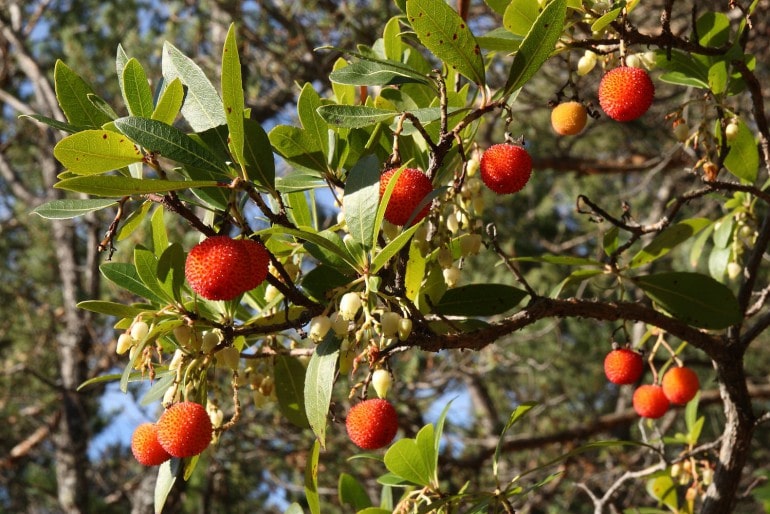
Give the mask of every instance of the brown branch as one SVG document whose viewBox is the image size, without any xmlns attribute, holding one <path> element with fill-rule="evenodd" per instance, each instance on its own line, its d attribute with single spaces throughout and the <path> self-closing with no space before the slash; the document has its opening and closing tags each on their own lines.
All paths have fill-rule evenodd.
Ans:
<svg viewBox="0 0 770 514">
<path fill-rule="evenodd" d="M 415 334 L 395 348 L 413 347 L 432 352 L 450 349 L 480 350 L 504 336 L 533 324 L 541 319 L 571 317 L 584 318 L 605 321 L 627 320 L 644 322 L 662 329 L 675 337 L 685 341 L 712 356 L 718 353 L 723 345 L 721 336 L 702 331 L 683 322 L 663 314 L 642 303 L 632 302 L 604 302 L 572 298 L 560 299 L 539 297 L 532 300 L 528 306 L 503 320 L 476 331 L 437 335 Z"/>
</svg>

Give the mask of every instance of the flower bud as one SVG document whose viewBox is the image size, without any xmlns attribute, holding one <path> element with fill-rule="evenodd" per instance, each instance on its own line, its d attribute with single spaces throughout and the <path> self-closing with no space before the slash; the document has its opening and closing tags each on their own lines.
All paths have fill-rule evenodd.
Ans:
<svg viewBox="0 0 770 514">
<path fill-rule="evenodd" d="M 133 323 L 130 329 L 130 335 L 134 340 L 138 342 L 143 340 L 147 336 L 149 332 L 149 327 L 147 323 L 140 320 Z"/>
<path fill-rule="evenodd" d="M 240 359 L 240 353 L 238 349 L 232 346 L 229 346 L 218 351 L 215 355 L 219 366 L 235 370 L 239 369 Z"/>
<path fill-rule="evenodd" d="M 265 301 L 269 303 L 274 301 L 280 295 L 280 291 L 276 287 L 271 284 L 268 284 L 265 289 Z"/>
<path fill-rule="evenodd" d="M 727 141 L 733 141 L 737 138 L 739 131 L 739 125 L 737 121 L 733 118 L 727 125 L 725 129 L 725 134 Z"/>
<path fill-rule="evenodd" d="M 382 314 L 380 321 L 381 325 L 382 333 L 385 337 L 394 337 L 398 333 L 399 323 L 402 317 L 397 313 L 390 311 Z"/>
<path fill-rule="evenodd" d="M 329 317 L 324 315 L 320 315 L 310 319 L 309 336 L 316 344 L 322 341 L 328 332 L 332 325 L 332 323 Z"/>
<path fill-rule="evenodd" d="M 467 257 L 471 255 L 477 255 L 481 248 L 482 238 L 480 234 L 469 234 L 464 237 L 460 239 L 460 248 L 462 257 Z"/>
<path fill-rule="evenodd" d="M 628 67 L 641 68 L 642 66 L 642 61 L 640 57 L 636 54 L 631 54 L 626 56 L 626 64 Z"/>
<path fill-rule="evenodd" d="M 201 349 L 204 353 L 208 353 L 215 347 L 219 344 L 220 340 L 218 333 L 212 330 L 213 331 L 208 331 L 203 334 L 202 339 Z"/>
<path fill-rule="evenodd" d="M 174 353 L 168 367 L 169 370 L 178 370 L 184 358 L 184 354 L 181 349 L 177 349 Z"/>
<path fill-rule="evenodd" d="M 331 323 L 331 327 L 335 334 L 339 337 L 343 337 L 348 333 L 349 329 L 349 321 L 344 318 L 338 311 L 332 314 L 330 319 Z"/>
<path fill-rule="evenodd" d="M 359 294 L 354 292 L 350 292 L 343 295 L 340 302 L 339 312 L 343 318 L 348 321 L 351 321 L 355 319 L 358 312 L 362 305 L 361 299 Z"/>
<path fill-rule="evenodd" d="M 222 410 L 216 405 L 210 402 L 207 402 L 206 409 L 210 419 L 213 427 L 216 428 L 220 427 L 223 423 L 224 418 L 224 414 Z"/>
<path fill-rule="evenodd" d="M 450 233 L 455 234 L 459 231 L 460 224 L 456 216 L 450 214 L 446 220 L 446 226 Z"/>
<path fill-rule="evenodd" d="M 584 76 L 591 72 L 595 66 L 597 61 L 597 57 L 595 53 L 590 51 L 586 51 L 583 56 L 579 60 L 577 66 L 577 72 L 579 76 Z"/>
<path fill-rule="evenodd" d="M 452 266 L 443 270 L 443 276 L 447 287 L 451 288 L 455 286 L 459 281 L 461 273 L 459 268 L 455 266 Z"/>
<path fill-rule="evenodd" d="M 126 333 L 122 333 L 118 338 L 116 348 L 116 352 L 118 355 L 122 355 L 126 353 L 134 344 L 134 339 L 130 335 Z"/>
<path fill-rule="evenodd" d="M 411 319 L 407 318 L 402 318 L 399 320 L 398 333 L 399 340 L 404 341 L 410 336 L 412 329 L 413 324 Z"/>
<path fill-rule="evenodd" d="M 190 327 L 186 325 L 182 325 L 177 327 L 173 330 L 173 334 L 179 345 L 183 347 L 187 347 L 190 342 L 192 331 Z"/>
<path fill-rule="evenodd" d="M 743 268 L 739 263 L 733 261 L 728 263 L 727 268 L 727 274 L 730 279 L 735 279 L 741 275 Z"/>
<path fill-rule="evenodd" d="M 387 370 L 381 368 L 375 370 L 372 375 L 371 382 L 372 385 L 379 398 L 385 399 L 390 388 L 392 381 L 390 374 Z"/>
<path fill-rule="evenodd" d="M 437 255 L 437 260 L 440 266 L 444 269 L 448 268 L 452 266 L 454 260 L 450 248 L 443 247 L 438 250 Z"/>
</svg>

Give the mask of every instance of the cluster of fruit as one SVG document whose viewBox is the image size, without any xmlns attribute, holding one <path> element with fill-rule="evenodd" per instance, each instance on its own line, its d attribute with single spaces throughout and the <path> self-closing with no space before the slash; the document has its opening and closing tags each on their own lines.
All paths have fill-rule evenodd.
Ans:
<svg viewBox="0 0 770 514">
<path fill-rule="evenodd" d="M 689 368 L 682 366 L 671 367 L 664 375 L 660 384 L 648 384 L 640 385 L 634 392 L 632 401 L 635 411 L 642 417 L 654 419 L 662 417 L 667 411 L 671 404 L 684 405 L 694 398 L 700 387 L 699 379 L 696 373 Z M 614 384 L 623 385 L 636 384 L 642 375 L 644 370 L 643 356 L 638 352 L 627 348 L 618 348 L 609 352 L 605 358 L 604 365 L 605 374 L 608 380 Z"/>
<path fill-rule="evenodd" d="M 490 146 L 479 158 L 475 156 L 468 161 L 468 175 L 443 223 L 441 236 L 430 247 L 424 240 L 426 229 L 415 235 L 416 244 L 424 243 L 428 252 L 435 246 L 435 257 L 442 269 L 447 287 L 453 287 L 459 279 L 459 271 L 448 241 L 454 238 L 459 242 L 461 258 L 478 253 L 482 236 L 470 224 L 468 213 L 479 215 L 483 209 L 479 179 L 474 176 L 477 168 L 482 184 L 499 195 L 517 193 L 528 183 L 532 173 L 532 157 L 522 145 L 507 142 Z M 208 300 L 232 300 L 257 287 L 266 279 L 271 267 L 269 252 L 261 242 L 221 235 L 207 238 L 192 248 L 187 257 L 185 268 L 186 281 L 196 294 Z M 358 292 L 350 291 L 340 296 L 337 311 L 314 317 L 309 326 L 309 339 L 318 344 L 331 329 L 341 340 L 340 372 L 345 374 L 353 367 L 360 341 L 374 341 L 373 335 L 379 336 L 380 344 L 373 347 L 375 351 L 396 338 L 403 340 L 409 337 L 413 326 L 410 318 L 386 309 L 361 309 L 369 301 Z M 157 424 L 142 424 L 135 433 L 134 453 L 142 464 L 158 464 L 171 456 L 184 457 L 201 453 L 211 440 L 212 423 L 202 406 L 189 402 L 173 403 L 181 400 L 174 386 L 164 398 L 164 405 L 170 405 Z M 391 168 L 382 173 L 380 179 L 380 198 L 384 195 L 391 180 L 398 173 L 384 216 L 393 238 L 398 228 L 418 223 L 430 213 L 433 183 L 426 173 L 414 168 Z M 350 439 L 361 448 L 374 450 L 392 441 L 398 427 L 395 409 L 384 397 L 390 384 L 390 374 L 379 367 L 372 372 L 372 383 L 380 398 L 362 401 L 350 410 L 346 424 Z M 651 105 L 654 93 L 653 84 L 644 69 L 623 66 L 607 72 L 599 85 L 599 101 L 606 114 L 617 121 L 629 121 L 640 117 Z M 213 331 L 193 335 L 190 327 L 182 326 L 174 332 L 180 344 L 169 367 L 178 370 L 188 357 L 212 352 L 220 343 L 220 337 Z M 582 131 L 586 123 L 586 108 L 576 100 L 559 104 L 551 113 L 554 131 L 563 135 L 575 135 Z M 664 395 L 665 408 L 655 392 L 659 386 L 641 386 L 634 397 L 634 405 L 643 417 L 660 417 L 670 402 L 680 403 L 681 397 L 670 392 Z M 615 383 L 634 383 L 642 373 L 641 355 L 629 352 L 638 357 L 626 358 L 627 364 L 610 364 L 607 376 Z M 149 331 L 147 323 L 138 319 L 118 341 L 118 353 L 137 348 Z M 190 433 L 195 446 L 174 445 L 180 436 L 171 436 L 167 427 L 172 420 L 194 428 Z M 264 400 L 272 396 L 272 382 L 254 372 L 249 382 L 256 395 Z M 217 350 L 217 363 L 238 370 L 240 355 L 236 348 L 228 347 Z M 617 369 L 628 367 L 618 379 Z M 461 228 L 469 231 L 458 237 Z M 679 384 L 668 389 L 683 389 Z M 277 289 L 271 296 L 278 297 Z"/>
<path fill-rule="evenodd" d="M 132 435 L 131 446 L 132 452 L 137 461 L 146 466 L 160 465 L 173 457 L 178 458 L 192 457 L 201 453 L 208 447 L 211 442 L 213 434 L 213 426 L 208 412 L 201 404 L 188 401 L 173 404 L 164 411 L 156 423 L 145 423 L 138 426 Z"/>
</svg>

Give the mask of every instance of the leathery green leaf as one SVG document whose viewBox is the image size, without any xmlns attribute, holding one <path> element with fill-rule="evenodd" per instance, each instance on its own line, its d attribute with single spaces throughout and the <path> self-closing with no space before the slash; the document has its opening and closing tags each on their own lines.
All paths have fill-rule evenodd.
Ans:
<svg viewBox="0 0 770 514">
<path fill-rule="evenodd" d="M 224 44 L 221 69 L 221 88 L 226 120 L 229 131 L 229 146 L 236 161 L 240 164 L 244 164 L 244 94 L 242 81 L 241 66 L 235 34 L 235 24 L 231 23 Z"/>
<path fill-rule="evenodd" d="M 339 350 L 339 343 L 332 334 L 328 334 L 325 340 L 317 346 L 308 364 L 304 387 L 305 409 L 308 421 L 321 446 L 325 448 L 325 438 L 327 421 Z"/>
<path fill-rule="evenodd" d="M 717 330 L 726 328 L 741 321 L 742 317 L 739 305 L 732 291 L 725 285 L 708 276 L 691 272 L 665 272 L 657 274 L 638 277 L 633 280 L 643 291 L 650 298 L 671 315 L 680 320 L 699 328 Z"/>
<path fill-rule="evenodd" d="M 139 149 L 129 138 L 122 134 L 114 131 L 93 129 L 81 131 L 66 137 L 57 143 L 54 148 L 54 155 L 69 171 L 81 175 L 90 175 L 99 174 L 118 169 L 143 160 L 143 155 Z"/>
<path fill-rule="evenodd" d="M 411 0 L 406 4 L 408 21 L 414 29 L 423 45 L 448 66 L 480 86 L 485 86 L 485 71 L 483 59 L 479 45 L 467 24 L 452 7 L 443 0 Z"/>
</svg>

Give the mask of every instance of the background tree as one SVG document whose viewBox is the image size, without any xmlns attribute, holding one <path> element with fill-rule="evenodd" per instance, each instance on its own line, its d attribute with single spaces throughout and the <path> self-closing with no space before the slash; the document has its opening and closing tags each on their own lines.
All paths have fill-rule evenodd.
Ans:
<svg viewBox="0 0 770 514">
<path fill-rule="evenodd" d="M 497 232 L 481 231 L 487 251 L 462 261 L 463 282 L 526 284 L 529 302 L 485 328 L 444 319 L 446 335 L 416 318 L 416 335 L 371 360 L 373 366 L 387 362 L 396 379 L 391 397 L 399 409 L 404 437 L 413 437 L 455 395 L 445 433 L 440 492 L 453 495 L 470 479 L 472 491 L 492 491 L 497 486 L 489 463 L 498 462 L 501 476 L 513 476 L 546 463 L 589 440 L 657 438 L 629 407 L 631 389 L 606 385 L 600 364 L 613 339 L 652 351 L 656 370 L 670 364 L 667 343 L 701 376 L 700 413 L 706 421 L 696 449 L 683 438 L 651 452 L 649 446 L 573 454 L 558 463 L 561 473 L 515 502 L 517 510 L 609 511 L 631 505 L 654 505 L 641 478 L 688 463 L 678 495 L 685 506 L 687 490 L 698 491 L 704 513 L 756 509 L 767 440 L 759 415 L 768 392 L 763 335 L 764 276 L 760 264 L 766 246 L 765 203 L 760 180 L 748 180 L 754 154 L 767 163 L 767 128 L 764 116 L 765 50 L 754 35 L 766 31 L 766 4 L 669 3 L 636 5 L 629 14 L 598 3 L 568 11 L 569 29 L 561 36 L 567 50 L 553 56 L 515 98 L 510 112 L 489 110 L 464 134 L 466 157 L 472 155 L 471 139 L 482 148 L 504 139 L 501 130 L 523 135 L 535 160 L 535 177 L 511 202 L 484 192 L 469 211 Z M 322 4 L 288 6 L 261 2 L 158 7 L 151 4 L 77 5 L 70 16 L 46 4 L 10 7 L 3 20 L 8 75 L 0 99 L 19 113 L 37 112 L 61 120 L 47 74 L 56 56 L 66 55 L 66 62 L 109 99 L 121 96 L 111 72 L 102 76 L 91 63 L 111 61 L 118 40 L 158 81 L 160 32 L 201 65 L 216 85 L 229 21 L 237 19 L 246 105 L 255 121 L 271 120 L 300 93 L 291 83 L 315 82 L 322 97 L 353 105 L 365 98 L 358 85 L 324 82 L 340 52 L 312 50 L 325 44 L 351 49 L 353 40 L 364 57 L 390 57 L 396 39 L 422 51 L 418 39 L 446 61 L 455 57 L 430 45 L 428 30 L 390 23 L 381 42 L 373 43 L 396 5 Z M 33 206 L 55 198 L 56 164 L 33 124 L 17 121 L 8 117 L 2 169 L 9 239 L 4 261 L 20 284 L 8 283 L 22 313 L 53 312 L 66 328 L 58 345 L 58 373 L 50 374 L 43 345 L 34 369 L 24 362 L 30 337 L 42 333 L 22 316 L 8 316 L 7 379 L 30 381 L 35 401 L 8 395 L 9 426 L 8 495 L 18 511 L 39 500 L 23 484 L 51 484 L 35 477 L 50 459 L 47 434 L 55 451 L 60 507 L 73 512 L 107 501 L 119 509 L 139 482 L 127 480 L 119 463 L 128 458 L 125 448 L 96 462 L 86 460 L 87 429 L 96 433 L 98 382 L 75 394 L 77 385 L 116 366 L 111 349 L 93 342 L 114 340 L 111 321 L 73 308 L 79 299 L 99 297 L 98 248 L 111 217 L 99 210 L 83 218 L 43 225 L 26 215 Z M 203 458 L 203 463 L 169 506 L 189 510 L 192 503 L 217 512 L 238 504 L 255 507 L 304 497 L 300 475 L 309 458 L 309 431 L 292 430 L 273 402 L 254 408 L 244 402 L 241 418 Z M 547 104 L 563 95 L 593 101 L 600 72 L 579 77 L 573 72 L 585 48 L 606 55 L 609 70 L 618 51 L 634 54 L 658 48 L 657 100 L 647 116 L 629 125 L 598 119 L 578 138 L 559 138 L 550 133 Z M 651 240 L 671 251 L 664 260 L 641 253 L 640 276 L 694 269 L 734 288 L 746 324 L 713 333 L 702 332 L 689 307 L 670 318 L 649 307 L 645 289 L 619 280 L 629 259 Z M 504 21 L 508 30 L 479 38 L 488 66 L 484 80 L 494 89 L 506 88 L 512 52 L 538 16 L 533 2 L 514 3 L 525 14 L 520 21 L 506 1 L 458 5 L 477 37 Z M 241 369 L 257 405 L 269 397 L 278 353 L 302 358 L 313 351 L 291 331 L 280 334 L 299 345 L 284 345 L 251 331 Z M 306 196 L 282 185 L 287 211 L 274 204 L 251 229 L 299 224 L 302 202 L 319 198 L 313 231 L 333 226 L 334 205 L 321 194 Z M 338 462 L 322 453 L 322 503 L 336 509 L 335 478 L 343 471 L 355 474 L 377 499 L 382 463 Z M 374 122 L 358 128 L 325 117 L 333 133 L 353 149 L 369 140 L 382 163 L 394 153 L 392 127 Z M 317 313 L 313 293 L 312 262 L 325 256 L 301 238 L 271 249 L 285 266 L 294 253 L 305 251 L 300 293 L 311 294 L 310 304 L 284 287 L 281 291 L 309 313 Z M 738 94 L 718 89 L 719 70 L 705 76 L 665 64 L 668 53 L 726 62 L 747 87 Z M 403 160 L 429 167 L 428 154 L 447 158 L 436 184 L 463 168 L 451 139 L 447 148 L 429 150 L 407 132 L 397 138 Z M 377 107 L 409 110 L 429 101 L 413 83 L 379 91 L 368 77 L 365 84 Z M 127 239 L 116 238 L 114 261 L 132 262 L 134 247 L 158 227 L 116 218 Z M 736 114 L 761 145 L 741 155 L 742 168 L 731 160 L 725 130 Z M 509 413 L 530 399 L 540 405 L 515 427 L 518 437 L 504 439 L 502 462 L 494 454 Z M 338 420 L 345 417 L 344 397 L 369 371 L 362 362 L 358 375 L 336 381 L 332 411 Z M 145 26 L 135 36 L 119 30 L 112 41 L 96 44 L 91 30 L 80 30 L 84 11 L 95 28 Z M 271 132 L 271 142 L 303 188 L 308 186 L 308 161 L 279 147 Z M 44 235 L 53 226 L 58 273 L 52 274 L 30 234 Z M 699 237 L 665 236 L 670 222 L 709 218 Z M 670 414 L 657 426 L 661 434 L 693 433 L 694 406 L 686 428 L 681 414 Z M 355 158 L 319 171 L 329 184 L 342 186 Z M 208 380 L 212 398 L 228 398 L 230 374 L 214 370 Z M 443 273 L 433 259 L 427 259 L 425 291 L 443 290 Z M 446 218 L 464 204 L 457 201 L 433 212 L 432 227 L 446 238 Z M 16 292 L 55 280 L 62 281 L 62 299 L 52 302 L 48 287 L 27 298 Z M 165 221 L 169 239 L 194 244 L 187 228 L 173 217 Z M 196 228 L 225 230 L 236 218 L 201 218 Z M 329 448 L 344 448 L 344 435 L 338 422 L 327 429 Z M 108 478 L 87 498 L 89 466 Z M 454 102 L 464 99 L 455 89 L 467 83 L 450 72 L 445 79 Z M 669 128 L 685 119 L 690 128 L 683 145 Z M 712 172 L 709 162 L 729 169 L 702 182 L 698 174 Z M 707 496 L 702 476 L 716 465 L 717 473 Z M 132 500 L 137 510 L 152 489 L 145 485 Z M 735 41 L 751 59 L 742 64 L 732 53 Z M 405 63 L 427 75 L 431 69 L 415 58 Z M 279 232 L 263 232 L 272 242 L 284 240 Z M 265 292 L 259 288 L 250 301 L 259 305 Z M 132 199 L 125 210 L 145 214 Z M 49 37 L 34 39 L 36 23 Z M 547 477 L 554 467 L 535 472 L 536 479 Z M 726 272 L 739 264 L 743 279 Z M 723 11 L 727 16 L 700 17 L 703 13 Z M 32 173 L 32 154 L 43 174 Z M 254 491 L 254 500 L 243 499 L 242 490 Z M 730 31 L 715 30 L 730 19 Z M 552 291 L 567 276 L 559 296 Z M 125 106 L 109 101 L 124 116 Z M 429 353 L 441 349 L 474 351 Z M 222 402 L 228 418 L 233 406 Z M 385 132 L 376 139 L 372 127 Z"/>
</svg>

